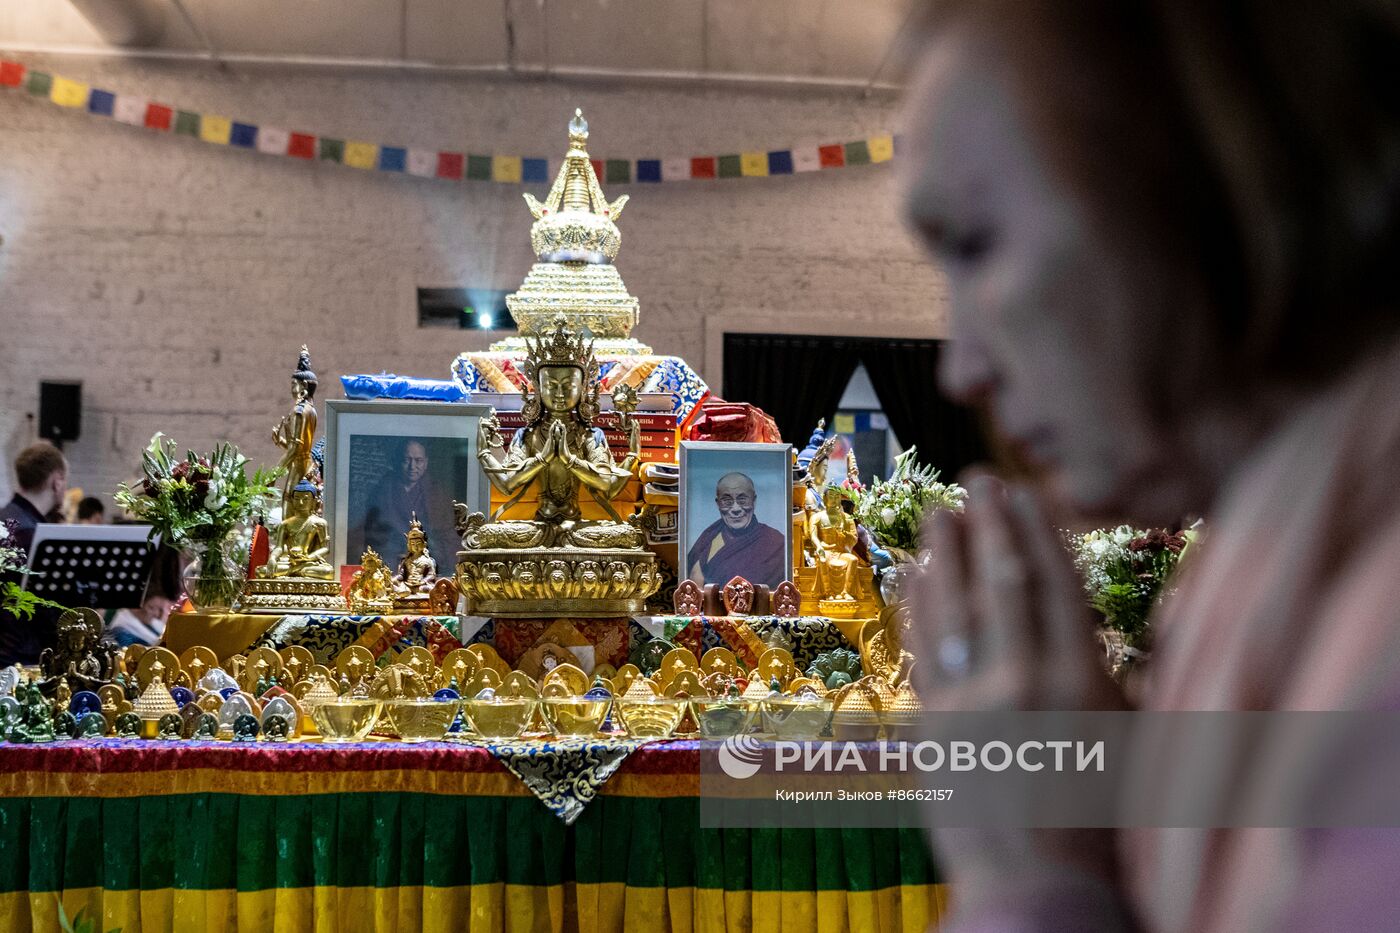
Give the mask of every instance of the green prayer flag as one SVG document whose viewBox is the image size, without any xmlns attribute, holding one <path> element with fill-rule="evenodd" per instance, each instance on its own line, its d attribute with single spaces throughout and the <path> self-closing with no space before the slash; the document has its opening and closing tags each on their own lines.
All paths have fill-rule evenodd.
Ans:
<svg viewBox="0 0 1400 933">
<path fill-rule="evenodd" d="M 30 70 L 27 75 L 26 90 L 31 94 L 37 96 L 48 96 L 52 87 L 52 76 L 47 73 Z"/>
<path fill-rule="evenodd" d="M 621 183 L 631 183 L 631 165 L 629 160 L 610 159 L 605 161 L 605 181 L 610 184 Z"/>
<path fill-rule="evenodd" d="M 344 155 L 344 140 L 321 137 L 318 141 L 318 159 L 341 163 Z"/>
<path fill-rule="evenodd" d="M 868 145 L 865 139 L 844 144 L 846 166 L 870 164 L 871 160 Z"/>
<path fill-rule="evenodd" d="M 197 137 L 200 135 L 201 118 L 198 113 L 180 110 L 175 113 L 173 132 L 178 135 L 185 135 Z"/>
<path fill-rule="evenodd" d="M 742 175 L 741 158 L 738 154 L 733 155 L 720 155 L 717 160 L 719 178 L 737 178 Z"/>
<path fill-rule="evenodd" d="M 474 155 L 468 154 L 465 177 L 471 180 L 490 181 L 492 177 L 492 160 L 490 156 Z"/>
</svg>

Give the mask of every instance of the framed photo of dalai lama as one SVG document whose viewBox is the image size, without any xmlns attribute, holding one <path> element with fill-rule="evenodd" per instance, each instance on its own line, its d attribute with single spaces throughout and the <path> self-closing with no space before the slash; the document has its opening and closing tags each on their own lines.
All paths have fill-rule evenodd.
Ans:
<svg viewBox="0 0 1400 933">
<path fill-rule="evenodd" d="M 452 501 L 466 502 L 474 511 L 489 512 L 489 483 L 476 455 L 479 421 L 490 409 L 483 405 L 445 402 L 393 400 L 328 400 L 326 407 L 325 513 L 330 528 L 334 565 L 359 564 L 364 549 L 371 546 L 392 569 L 404 554 L 406 533 L 415 515 L 423 529 L 439 575 L 450 576 L 461 544 L 455 530 Z"/>
<path fill-rule="evenodd" d="M 774 588 L 792 576 L 792 457 L 790 444 L 776 444 L 685 441 L 680 448 L 680 544 L 681 576 L 703 586 L 712 583 L 722 587 L 737 575 L 754 584 Z"/>
</svg>

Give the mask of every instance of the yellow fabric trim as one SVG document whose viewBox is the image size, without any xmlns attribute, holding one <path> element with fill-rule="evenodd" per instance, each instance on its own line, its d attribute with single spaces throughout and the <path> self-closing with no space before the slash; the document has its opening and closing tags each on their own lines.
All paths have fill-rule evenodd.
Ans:
<svg viewBox="0 0 1400 933">
<path fill-rule="evenodd" d="M 871 892 L 757 892 L 683 888 L 630 888 L 621 884 L 569 885 L 548 886 L 488 884 L 453 887 L 343 888 L 315 887 L 248 892 L 171 890 L 112 891 L 90 888 L 63 892 L 63 904 L 71 919 L 81 907 L 100 914 L 100 931 L 120 927 L 124 933 L 243 933 L 379 933 L 420 929 L 425 933 L 526 933 L 575 929 L 582 933 L 599 933 L 634 928 L 666 929 L 676 933 L 746 933 L 751 931 L 919 933 L 938 927 L 947 911 L 947 891 L 944 885 L 891 887 Z M 57 898 L 51 893 L 0 893 L 0 929 L 10 933 L 46 933 L 57 928 Z"/>
<path fill-rule="evenodd" d="M 262 796 L 373 792 L 396 792 L 488 796 L 529 796 L 529 790 L 510 772 L 466 773 L 415 770 L 284 772 L 229 771 L 212 768 L 128 773 L 45 772 L 26 771 L 0 774 L 0 795 L 8 797 L 63 797 L 68 796 L 114 798 L 205 793 L 225 793 Z M 601 790 L 601 794 L 632 797 L 693 797 L 699 795 L 699 774 L 618 774 L 608 781 Z"/>
</svg>

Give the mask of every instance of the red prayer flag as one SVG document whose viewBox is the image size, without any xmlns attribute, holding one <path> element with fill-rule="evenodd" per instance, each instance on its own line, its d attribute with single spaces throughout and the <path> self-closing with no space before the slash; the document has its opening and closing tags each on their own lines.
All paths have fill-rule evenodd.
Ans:
<svg viewBox="0 0 1400 933">
<path fill-rule="evenodd" d="M 605 176 L 605 168 L 603 160 L 599 159 L 592 159 L 590 161 L 595 174 L 601 179 Z"/>
<path fill-rule="evenodd" d="M 287 152 L 289 156 L 307 159 L 314 159 L 316 152 L 316 139 L 314 135 L 294 132 L 289 135 Z"/>
<path fill-rule="evenodd" d="M 714 179 L 716 176 L 716 161 L 715 157 L 695 157 L 690 160 L 691 164 L 691 179 Z"/>
<path fill-rule="evenodd" d="M 23 64 L 11 61 L 0 61 L 0 85 L 17 87 L 23 84 L 26 69 Z"/>
<path fill-rule="evenodd" d="M 461 180 L 464 169 L 464 154 L 457 152 L 440 152 L 438 156 L 437 177 L 455 180 Z"/>
<path fill-rule="evenodd" d="M 150 103 L 147 107 L 144 121 L 144 125 L 149 128 L 165 131 L 170 131 L 173 115 L 172 108 L 155 103 Z"/>
<path fill-rule="evenodd" d="M 818 147 L 819 161 L 822 168 L 844 167 L 845 163 L 844 148 L 840 143 Z"/>
</svg>

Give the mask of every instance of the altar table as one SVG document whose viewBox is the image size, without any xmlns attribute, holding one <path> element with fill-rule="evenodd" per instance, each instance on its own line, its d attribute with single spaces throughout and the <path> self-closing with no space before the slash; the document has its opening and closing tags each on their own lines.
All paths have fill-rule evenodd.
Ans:
<svg viewBox="0 0 1400 933">
<path fill-rule="evenodd" d="M 629 929 L 689 931 L 922 931 L 946 911 L 946 894 L 918 829 L 699 829 L 699 745 L 688 741 L 655 742 L 632 753 L 572 826 L 566 826 L 483 748 L 445 744 L 284 745 L 90 740 L 36 745 L 0 745 L 0 931 L 56 930 L 59 897 L 70 917 L 81 907 L 100 916 L 98 930 L 316 933 L 336 931 L 607 931 Z"/>
</svg>

